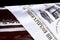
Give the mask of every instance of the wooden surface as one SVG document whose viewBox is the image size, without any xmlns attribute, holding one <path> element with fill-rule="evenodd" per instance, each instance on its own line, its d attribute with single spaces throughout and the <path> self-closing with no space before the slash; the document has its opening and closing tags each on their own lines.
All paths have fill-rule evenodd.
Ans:
<svg viewBox="0 0 60 40">
<path fill-rule="evenodd" d="M 17 31 L 19 32 L 1 32 L 0 35 L 0 40 L 33 40 L 33 39 L 29 34 L 27 31 L 19 31 L 21 32 Z"/>
<path fill-rule="evenodd" d="M 20 23 L 16 18 L 9 10 L 5 9 L 1 10 L 0 8 L 0 24 L 1 22 L 3 24 L 1 27 L 1 23 L 0 25 L 0 29 L 5 28 L 12 28 L 23 27 L 22 25 L 16 25 L 17 23 Z M 14 31 L 16 32 L 12 31 L 14 32 L 0 32 L 0 40 L 33 40 L 33 38 L 31 37 L 27 31 Z M 14 24 L 12 23 L 16 22 L 16 24 L 14 25 L 3 26 L 3 25 L 8 24 L 7 22 L 9 22 L 10 25 L 10 23 Z M 13 30 L 14 30 L 14 29 L 13 28 Z"/>
</svg>

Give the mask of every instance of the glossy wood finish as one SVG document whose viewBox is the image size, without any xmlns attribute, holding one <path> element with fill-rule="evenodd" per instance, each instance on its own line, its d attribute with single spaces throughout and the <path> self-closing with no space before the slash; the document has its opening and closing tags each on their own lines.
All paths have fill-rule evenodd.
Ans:
<svg viewBox="0 0 60 40">
<path fill-rule="evenodd" d="M 0 35 L 0 40 L 33 40 L 33 38 L 31 37 L 27 31 L 19 31 L 15 32 L 1 32 Z"/>
</svg>

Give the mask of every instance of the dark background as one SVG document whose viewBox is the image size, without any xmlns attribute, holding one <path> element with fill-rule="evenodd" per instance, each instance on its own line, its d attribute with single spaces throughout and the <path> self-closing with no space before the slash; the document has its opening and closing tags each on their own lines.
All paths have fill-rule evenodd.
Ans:
<svg viewBox="0 0 60 40">
<path fill-rule="evenodd" d="M 21 5 L 32 4 L 36 4 L 47 3 L 53 3 L 60 2 L 59 0 L 0 0 L 0 7 L 8 6 L 17 5 Z"/>
</svg>

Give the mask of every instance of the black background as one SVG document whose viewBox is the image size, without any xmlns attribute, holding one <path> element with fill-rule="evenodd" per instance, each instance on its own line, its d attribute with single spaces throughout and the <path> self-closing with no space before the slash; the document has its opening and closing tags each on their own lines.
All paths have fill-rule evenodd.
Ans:
<svg viewBox="0 0 60 40">
<path fill-rule="evenodd" d="M 8 6 L 17 5 L 21 5 L 32 4 L 36 4 L 47 3 L 53 3 L 60 2 L 59 0 L 0 0 L 0 7 Z"/>
</svg>

